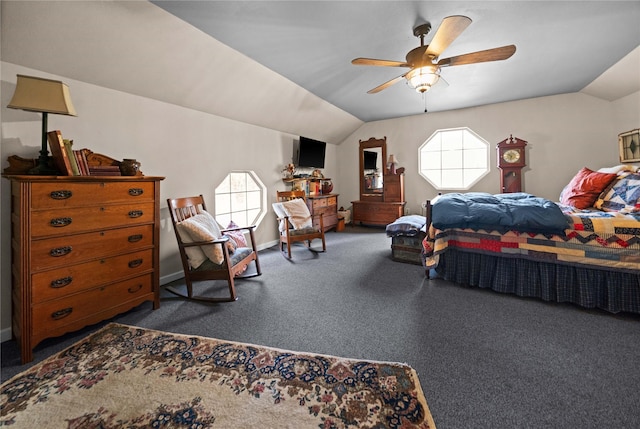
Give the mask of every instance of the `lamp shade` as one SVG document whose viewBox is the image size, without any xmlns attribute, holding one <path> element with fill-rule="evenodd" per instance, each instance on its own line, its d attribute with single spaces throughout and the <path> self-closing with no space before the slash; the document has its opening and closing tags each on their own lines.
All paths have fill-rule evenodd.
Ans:
<svg viewBox="0 0 640 429">
<path fill-rule="evenodd" d="M 423 93 L 429 90 L 440 78 L 440 69 L 435 65 L 428 65 L 422 67 L 413 69 L 405 76 L 410 87 L 414 88 L 418 92 Z"/>
<path fill-rule="evenodd" d="M 389 157 L 388 163 L 390 164 L 394 164 L 398 163 L 398 161 L 394 155 L 392 153 Z"/>
<path fill-rule="evenodd" d="M 29 111 L 77 116 L 75 109 L 70 98 L 68 86 L 60 81 L 22 75 L 17 75 L 17 85 L 13 96 L 7 107 Z"/>
</svg>

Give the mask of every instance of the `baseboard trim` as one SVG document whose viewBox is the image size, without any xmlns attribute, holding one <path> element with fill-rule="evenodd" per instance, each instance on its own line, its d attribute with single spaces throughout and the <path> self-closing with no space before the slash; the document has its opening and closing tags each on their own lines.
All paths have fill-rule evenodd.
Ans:
<svg viewBox="0 0 640 429">
<path fill-rule="evenodd" d="M 184 277 L 184 273 L 181 271 L 171 273 L 160 277 L 159 281 L 161 286 Z M 12 327 L 10 327 L 0 330 L 0 343 L 8 341 L 12 339 Z M 279 240 L 273 240 L 275 241 L 265 243 L 256 247 L 260 251 L 274 246 L 278 244 Z"/>
</svg>

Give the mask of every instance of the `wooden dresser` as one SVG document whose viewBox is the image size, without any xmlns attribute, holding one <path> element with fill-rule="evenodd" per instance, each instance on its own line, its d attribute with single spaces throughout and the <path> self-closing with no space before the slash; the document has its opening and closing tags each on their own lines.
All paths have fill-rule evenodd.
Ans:
<svg viewBox="0 0 640 429">
<path fill-rule="evenodd" d="M 353 219 L 354 223 L 358 223 L 381 226 L 385 226 L 393 222 L 400 217 L 404 215 L 404 208 L 406 204 L 404 197 L 404 175 L 400 174 L 392 175 L 386 173 L 383 177 L 383 191 L 378 197 L 364 196 L 358 201 L 352 201 L 353 209 Z"/>
<path fill-rule="evenodd" d="M 388 160 L 387 156 L 386 137 L 379 139 L 373 137 L 365 141 L 359 140 L 360 200 L 352 201 L 353 211 L 353 224 L 363 224 L 381 226 L 385 226 L 393 222 L 404 214 L 404 208 L 406 204 L 404 189 L 404 174 L 396 174 L 387 167 Z M 365 154 L 371 159 L 375 159 L 375 165 L 368 164 L 365 160 Z"/>
<path fill-rule="evenodd" d="M 12 331 L 20 346 L 22 363 L 32 361 L 32 349 L 44 339 L 61 335 L 104 320 L 126 311 L 146 301 L 152 301 L 154 310 L 159 308 L 159 203 L 161 177 L 145 176 L 48 176 L 4 175 L 11 181 L 12 263 Z"/>
<path fill-rule="evenodd" d="M 338 223 L 338 208 L 337 204 L 338 194 L 330 194 L 326 195 L 307 196 L 307 205 L 312 215 L 316 215 L 322 212 L 323 223 L 325 231 L 336 228 Z M 319 228 L 319 219 L 314 218 L 314 226 Z"/>
</svg>

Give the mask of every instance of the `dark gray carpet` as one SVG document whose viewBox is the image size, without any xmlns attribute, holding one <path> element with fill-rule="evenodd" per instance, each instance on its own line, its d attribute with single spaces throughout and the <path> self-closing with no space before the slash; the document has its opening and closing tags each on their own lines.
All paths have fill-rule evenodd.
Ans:
<svg viewBox="0 0 640 429">
<path fill-rule="evenodd" d="M 640 419 L 640 315 L 615 315 L 595 310 L 585 310 L 569 304 L 555 304 L 458 286 L 439 280 L 426 280 L 420 266 L 391 261 L 390 241 L 382 229 L 347 227 L 344 232 L 327 234 L 327 253 L 316 254 L 296 245 L 292 262 L 285 260 L 275 248 L 260 252 L 264 276 L 237 282 L 239 300 L 233 303 L 207 304 L 186 301 L 164 292 L 160 310 L 153 311 L 148 303 L 113 319 L 117 322 L 180 333 L 200 335 L 289 349 L 373 360 L 406 362 L 416 369 L 436 424 L 440 428 L 636 428 Z M 99 328 L 103 323 L 60 338 L 44 340 L 35 350 L 35 363 L 66 347 Z M 21 366 L 15 341 L 2 343 L 2 382 L 31 365 Z M 225 288 L 224 284 L 216 283 L 211 289 Z"/>
</svg>

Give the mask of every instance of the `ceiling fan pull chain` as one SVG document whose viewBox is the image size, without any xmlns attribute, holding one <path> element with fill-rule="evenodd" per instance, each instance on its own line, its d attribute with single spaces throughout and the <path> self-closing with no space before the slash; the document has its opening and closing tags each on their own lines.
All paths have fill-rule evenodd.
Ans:
<svg viewBox="0 0 640 429">
<path fill-rule="evenodd" d="M 424 113 L 427 113 L 427 103 L 426 92 L 423 92 L 422 94 L 424 102 Z"/>
</svg>

